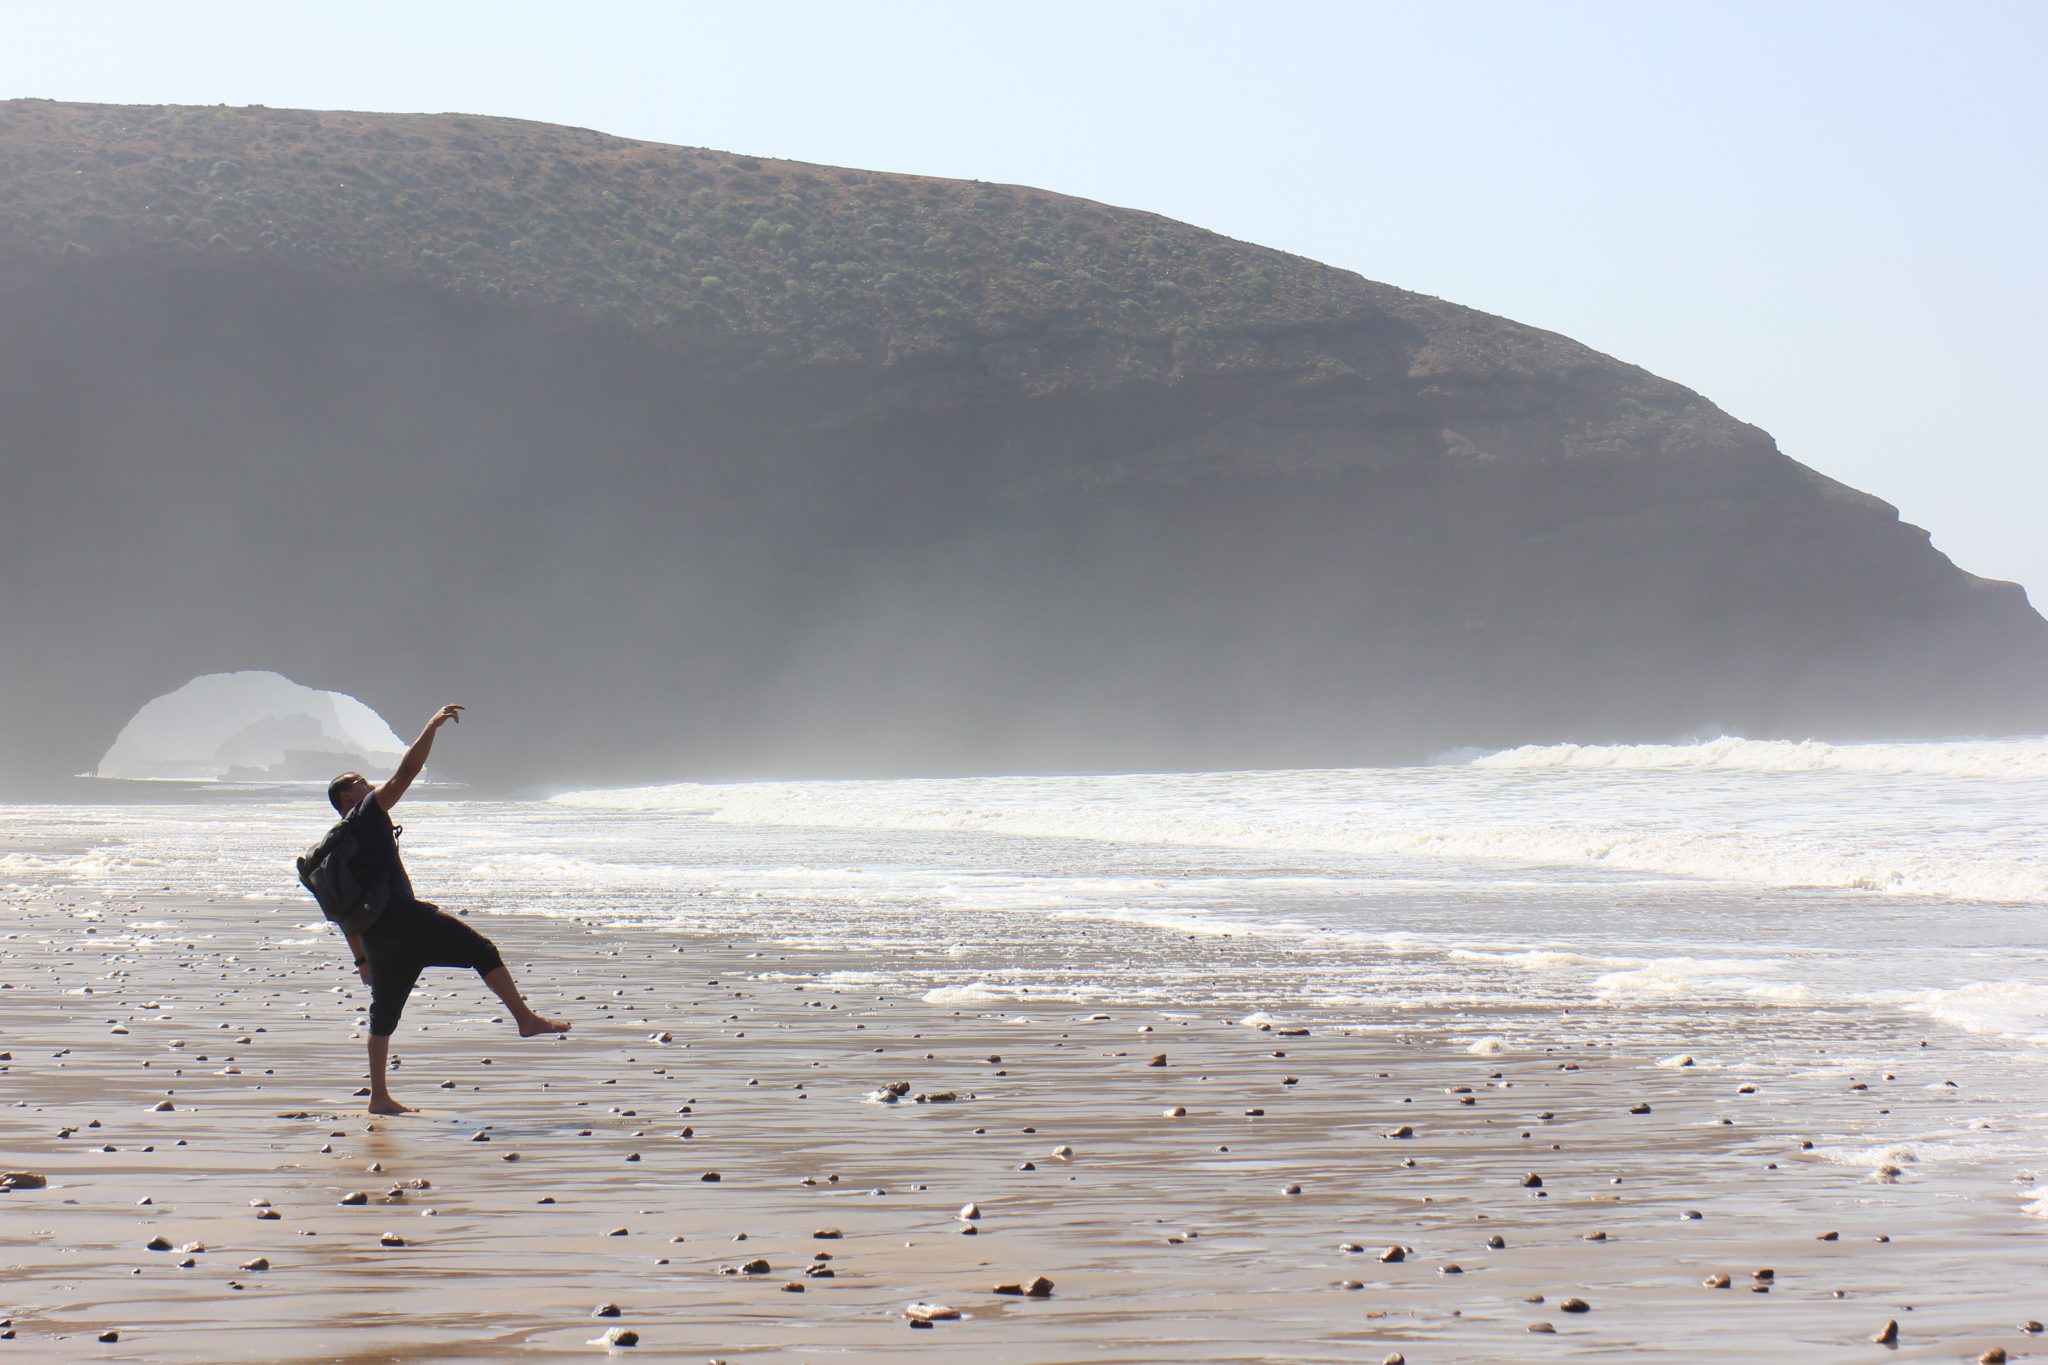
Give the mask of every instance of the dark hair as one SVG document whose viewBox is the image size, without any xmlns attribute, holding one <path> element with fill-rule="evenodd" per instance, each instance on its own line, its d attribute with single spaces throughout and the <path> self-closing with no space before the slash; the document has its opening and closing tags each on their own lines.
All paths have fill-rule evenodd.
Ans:
<svg viewBox="0 0 2048 1365">
<path fill-rule="evenodd" d="M 357 781 L 366 781 L 360 773 L 351 771 L 337 776 L 329 783 L 327 793 L 330 804 L 334 806 L 337 812 L 344 815 L 348 813 L 338 797 L 341 790 Z"/>
</svg>

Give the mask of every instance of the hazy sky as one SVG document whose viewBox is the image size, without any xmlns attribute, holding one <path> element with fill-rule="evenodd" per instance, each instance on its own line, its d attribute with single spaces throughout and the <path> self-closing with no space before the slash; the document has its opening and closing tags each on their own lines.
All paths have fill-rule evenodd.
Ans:
<svg viewBox="0 0 2048 1365">
<path fill-rule="evenodd" d="M 1031 184 L 1164 214 L 1567 334 L 1682 383 L 1773 433 L 1791 457 L 1895 503 L 1966 570 L 2025 582 L 2048 608 L 2048 478 L 2029 404 L 2048 362 L 2048 102 L 2040 72 L 2048 3 L 1679 0 L 1356 3 L 801 3 L 261 3 L 111 4 L 9 6 L 0 56 L 0 95 L 114 102 L 210 103 L 498 114 L 593 127 L 625 136 L 868 168 Z"/>
</svg>

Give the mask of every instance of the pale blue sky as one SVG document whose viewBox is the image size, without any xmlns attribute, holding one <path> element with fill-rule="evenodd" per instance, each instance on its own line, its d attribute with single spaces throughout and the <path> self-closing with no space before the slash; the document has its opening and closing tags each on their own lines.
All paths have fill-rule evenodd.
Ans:
<svg viewBox="0 0 2048 1365">
<path fill-rule="evenodd" d="M 2048 271 L 2042 245 L 2048 182 L 2048 100 L 2041 75 L 2048 3 L 1684 0 L 1359 3 L 826 4 L 234 3 L 12 5 L 0 22 L 0 96 L 488 113 L 588 126 L 631 137 L 886 170 L 1026 183 L 1165 214 L 1561 332 L 1685 384 L 1776 435 L 1788 455 L 1893 502 L 1967 570 L 2025 582 L 2048 607 L 2048 476 L 2031 407 L 2048 355 Z"/>
</svg>

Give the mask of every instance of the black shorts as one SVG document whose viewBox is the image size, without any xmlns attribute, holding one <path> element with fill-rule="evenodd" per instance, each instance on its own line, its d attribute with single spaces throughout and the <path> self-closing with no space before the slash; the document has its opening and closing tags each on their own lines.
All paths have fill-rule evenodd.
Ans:
<svg viewBox="0 0 2048 1365">
<path fill-rule="evenodd" d="M 362 936 L 371 973 L 370 1034 L 387 1037 L 394 1031 L 406 1001 L 422 970 L 428 966 L 470 968 L 485 976 L 504 964 L 493 942 L 466 924 L 427 902 L 414 902 L 405 907 L 392 907 Z"/>
</svg>

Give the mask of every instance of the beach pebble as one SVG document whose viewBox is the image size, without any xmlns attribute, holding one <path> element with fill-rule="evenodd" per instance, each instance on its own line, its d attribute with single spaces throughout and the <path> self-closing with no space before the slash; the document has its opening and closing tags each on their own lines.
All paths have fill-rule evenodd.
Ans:
<svg viewBox="0 0 2048 1365">
<path fill-rule="evenodd" d="M 407 1246 L 406 1240 L 394 1232 L 387 1231 L 380 1236 L 379 1240 L 381 1245 L 394 1248 Z"/>
<path fill-rule="evenodd" d="M 145 1245 L 145 1249 L 156 1251 L 168 1251 L 172 1249 L 172 1244 L 159 1234 L 151 1238 Z"/>
<path fill-rule="evenodd" d="M 1897 1320 L 1887 1320 L 1883 1327 L 1868 1339 L 1877 1344 L 1893 1345 L 1897 1342 L 1899 1333 Z"/>
<path fill-rule="evenodd" d="M 606 1302 L 596 1307 L 591 1314 L 596 1318 L 615 1318 L 621 1316 L 622 1309 L 615 1303 Z"/>
<path fill-rule="evenodd" d="M 1640 1115 L 1652 1113 L 1652 1107 L 1647 1103 L 1639 1103 L 1630 1107 L 1627 1112 L 1633 1115 Z"/>
<path fill-rule="evenodd" d="M 1759 1282 L 1767 1283 L 1774 1282 L 1775 1272 L 1773 1268 L 1765 1267 L 1752 1271 L 1752 1278 Z"/>
<path fill-rule="evenodd" d="M 1503 1249 L 1507 1246 L 1504 1238 L 1498 1234 L 1492 1234 L 1486 1240 L 1486 1244 L 1489 1249 Z"/>
<path fill-rule="evenodd" d="M 1553 1324 L 1547 1321 L 1539 1321 L 1528 1326 L 1526 1330 L 1531 1333 L 1544 1334 L 1554 1334 L 1556 1330 Z"/>
<path fill-rule="evenodd" d="M 598 1338 L 594 1339 L 593 1344 L 609 1347 L 635 1347 L 639 1342 L 640 1336 L 634 1329 L 623 1327 L 615 1327 L 609 1329 Z"/>
<path fill-rule="evenodd" d="M 111 1343 L 118 1342 L 120 1338 L 118 1330 L 109 1329 L 99 1333 L 96 1339 L 101 1343 Z"/>
<path fill-rule="evenodd" d="M 2035 1335 L 2043 1333 L 2045 1325 L 2039 1320 L 2028 1320 L 2020 1325 L 2019 1330 L 2026 1334 Z"/>
<path fill-rule="evenodd" d="M 1719 1289 L 1729 1288 L 1732 1282 L 1730 1276 L 1724 1272 L 1716 1272 L 1708 1277 L 1702 1282 L 1704 1287 Z"/>
<path fill-rule="evenodd" d="M 1414 1131 L 1411 1125 L 1402 1125 L 1383 1135 L 1390 1139 L 1413 1139 Z"/>
<path fill-rule="evenodd" d="M 1047 1277 L 1040 1275 L 1032 1279 L 1025 1287 L 1025 1296 L 1042 1299 L 1051 1297 L 1054 1289 L 1054 1282 Z"/>
<path fill-rule="evenodd" d="M 905 1316 L 915 1318 L 922 1318 L 933 1321 L 946 1320 L 956 1320 L 962 1317 L 960 1311 L 947 1305 L 920 1301 L 909 1304 L 903 1311 Z"/>
<path fill-rule="evenodd" d="M 150 1112 L 174 1112 L 176 1107 L 172 1101 L 165 1099 L 152 1106 Z"/>
<path fill-rule="evenodd" d="M 1057 1159 L 1066 1160 L 1071 1159 L 1074 1154 L 1074 1150 L 1070 1145 L 1062 1144 L 1053 1149 L 1051 1155 Z"/>
<path fill-rule="evenodd" d="M 1521 1182 L 1522 1187 L 1531 1189 L 1542 1188 L 1544 1183 L 1540 1175 L 1531 1173 L 1526 1175 Z"/>
<path fill-rule="evenodd" d="M 1406 1253 L 1404 1248 L 1398 1245 L 1394 1245 L 1387 1248 L 1378 1258 L 1380 1263 L 1391 1264 L 1403 1262 L 1406 1258 Z"/>
<path fill-rule="evenodd" d="M 806 1292 L 804 1285 L 798 1281 L 787 1281 L 780 1286 L 781 1292 L 792 1293 L 801 1293 Z"/>
<path fill-rule="evenodd" d="M 958 1211 L 957 1217 L 962 1220 L 975 1220 L 983 1215 L 978 1203 L 969 1202 Z"/>
<path fill-rule="evenodd" d="M 1187 1112 L 1184 1106 L 1177 1105 L 1163 1111 L 1163 1116 L 1170 1118 L 1184 1117 Z"/>
<path fill-rule="evenodd" d="M 1445 1276 L 1460 1275 L 1464 1273 L 1462 1267 L 1456 1263 L 1448 1263 L 1438 1268 L 1438 1273 Z"/>
<path fill-rule="evenodd" d="M 243 1271 L 257 1272 L 269 1270 L 271 1264 L 266 1257 L 259 1256 L 241 1263 L 238 1268 Z"/>
<path fill-rule="evenodd" d="M 352 1191 L 345 1195 L 337 1202 L 341 1205 L 346 1206 L 362 1205 L 367 1204 L 369 1197 L 366 1191 Z"/>
<path fill-rule="evenodd" d="M 757 1258 L 744 1263 L 740 1268 L 741 1274 L 754 1275 L 770 1273 L 771 1269 L 770 1263 L 765 1258 Z"/>
<path fill-rule="evenodd" d="M 1590 1305 L 1581 1298 L 1572 1297 L 1566 1299 L 1559 1304 L 1560 1311 L 1572 1313 L 1584 1313 L 1590 1311 Z"/>
<path fill-rule="evenodd" d="M 1978 1365 L 2006 1365 L 2008 1358 L 2007 1351 L 2002 1347 L 1994 1346 L 1984 1351 L 1978 1358 Z"/>
<path fill-rule="evenodd" d="M 1006 1283 L 998 1284 L 992 1287 L 992 1292 L 999 1295 L 1008 1295 L 1021 1296 L 1025 1293 L 1023 1286 L 1018 1283 Z"/>
<path fill-rule="evenodd" d="M 265 1207 L 258 1210 L 254 1216 L 259 1220 L 279 1220 L 282 1216 L 275 1208 Z"/>
<path fill-rule="evenodd" d="M 1288 1196 L 1299 1196 L 1302 1192 L 1302 1187 L 1297 1183 L 1289 1183 L 1282 1188 L 1282 1194 Z"/>
<path fill-rule="evenodd" d="M 834 1228 L 823 1228 L 815 1230 L 811 1235 L 814 1239 L 833 1240 L 841 1239 L 843 1235 L 840 1229 Z"/>
<path fill-rule="evenodd" d="M 1157 1068 L 1167 1066 L 1167 1055 L 1162 1053 L 1154 1056 L 1146 1065 Z"/>
<path fill-rule="evenodd" d="M 47 1187 L 47 1177 L 39 1173 L 24 1171 L 11 1171 L 0 1174 L 0 1186 L 10 1190 L 25 1190 L 42 1189 Z"/>
<path fill-rule="evenodd" d="M 1404 1354 L 1398 1352 L 1387 1355 L 1383 1360 L 1382 1365 L 1406 1365 L 1406 1359 Z"/>
<path fill-rule="evenodd" d="M 722 1179 L 721 1173 L 714 1171 L 708 1171 L 700 1174 L 700 1182 L 707 1183 L 719 1183 Z"/>
<path fill-rule="evenodd" d="M 1599 1242 L 1608 1240 L 1608 1234 L 1603 1231 L 1593 1231 L 1583 1235 L 1582 1240 L 1593 1242 Z"/>
<path fill-rule="evenodd" d="M 1839 1240 L 1839 1232 L 1834 1230 L 1830 1230 L 1818 1235 L 1816 1240 L 1826 1242 L 1833 1242 Z"/>
</svg>

